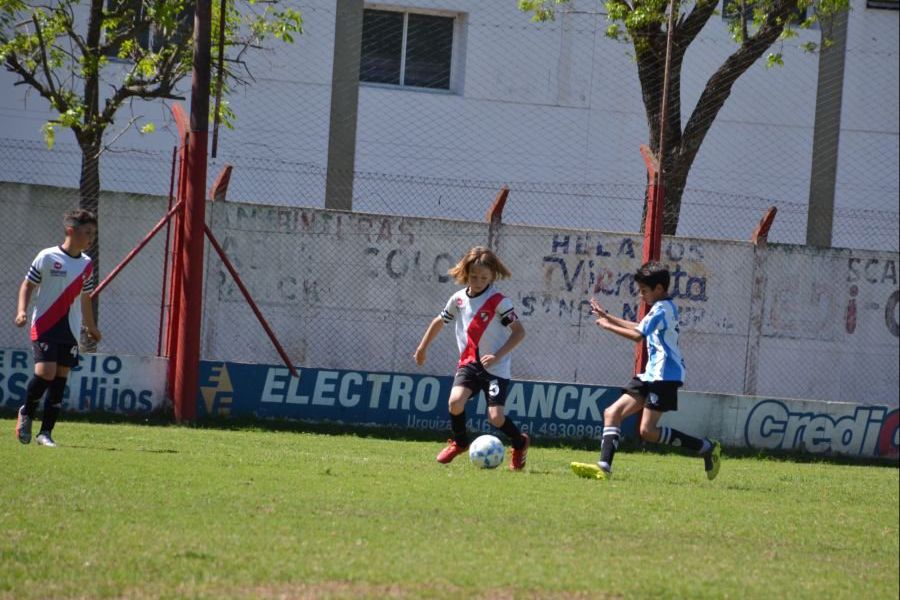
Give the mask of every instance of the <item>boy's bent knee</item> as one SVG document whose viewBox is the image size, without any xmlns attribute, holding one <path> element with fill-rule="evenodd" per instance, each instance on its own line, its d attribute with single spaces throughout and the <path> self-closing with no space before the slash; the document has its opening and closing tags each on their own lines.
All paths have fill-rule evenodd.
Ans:
<svg viewBox="0 0 900 600">
<path fill-rule="evenodd" d="M 621 418 L 621 412 L 613 406 L 610 406 L 604 409 L 603 415 L 605 424 L 618 423 Z"/>
<path fill-rule="evenodd" d="M 641 424 L 639 431 L 640 437 L 645 441 L 649 442 L 654 443 L 658 442 L 660 430 L 656 427 L 652 427 Z"/>
</svg>

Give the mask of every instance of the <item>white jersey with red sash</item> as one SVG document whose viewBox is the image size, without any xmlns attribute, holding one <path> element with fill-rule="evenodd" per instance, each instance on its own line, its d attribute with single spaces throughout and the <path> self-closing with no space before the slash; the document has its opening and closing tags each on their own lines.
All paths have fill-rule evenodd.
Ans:
<svg viewBox="0 0 900 600">
<path fill-rule="evenodd" d="M 517 319 L 512 302 L 500 293 L 491 285 L 478 295 L 473 297 L 468 294 L 467 289 L 460 290 L 451 297 L 440 316 L 445 323 L 456 320 L 455 329 L 460 355 L 458 366 L 479 362 L 481 356 L 495 353 L 507 340 L 509 336 L 507 326 Z M 490 373 L 498 378 L 510 379 L 510 357 L 508 354 L 491 366 Z"/>
<path fill-rule="evenodd" d="M 91 259 L 84 254 L 74 257 L 65 252 L 60 245 L 42 250 L 35 258 L 25 279 L 38 287 L 32 318 L 31 337 L 32 341 L 50 342 L 68 344 L 77 344 L 80 336 L 82 320 L 81 300 L 80 296 L 93 290 L 92 267 Z"/>
</svg>

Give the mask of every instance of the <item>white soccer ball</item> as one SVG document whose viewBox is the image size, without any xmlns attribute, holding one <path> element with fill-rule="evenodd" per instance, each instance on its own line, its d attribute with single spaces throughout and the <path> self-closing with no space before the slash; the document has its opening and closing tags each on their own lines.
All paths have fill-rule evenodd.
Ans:
<svg viewBox="0 0 900 600">
<path fill-rule="evenodd" d="M 503 462 L 505 451 L 503 444 L 498 438 L 492 435 L 482 435 L 474 440 L 469 447 L 469 458 L 471 463 L 479 468 L 496 468 Z"/>
</svg>

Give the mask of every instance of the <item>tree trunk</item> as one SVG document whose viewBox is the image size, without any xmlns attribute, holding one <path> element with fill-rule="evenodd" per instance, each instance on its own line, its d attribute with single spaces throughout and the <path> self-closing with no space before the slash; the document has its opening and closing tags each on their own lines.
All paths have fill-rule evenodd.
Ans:
<svg viewBox="0 0 900 600">
<path fill-rule="evenodd" d="M 664 157 L 659 157 L 663 174 L 664 196 L 663 235 L 676 235 L 678 227 L 683 194 L 692 165 L 707 133 L 731 92 L 734 83 L 778 38 L 784 29 L 784 23 L 797 8 L 797 0 L 777 0 L 756 34 L 744 40 L 708 80 L 686 124 L 682 127 L 680 100 L 680 74 L 685 53 L 690 44 L 711 15 L 716 3 L 696 3 L 693 11 L 678 25 L 670 67 L 669 106 L 666 122 Z M 659 156 L 660 123 L 664 54 L 662 27 L 635 37 L 635 50 L 638 61 L 638 71 L 650 136 L 649 147 Z M 640 231 L 644 231 L 647 210 L 646 193 Z"/>
<path fill-rule="evenodd" d="M 687 179 L 693 160 L 693 156 L 687 157 L 679 155 L 678 148 L 673 148 L 671 152 L 667 151 L 667 157 L 664 168 L 665 176 L 663 180 L 664 191 L 663 222 L 663 235 L 676 235 L 679 222 L 682 199 Z M 642 211 L 640 233 L 644 233 L 648 207 L 646 199 L 650 183 L 648 179 L 645 189 L 645 199 Z"/>
<path fill-rule="evenodd" d="M 79 186 L 80 196 L 79 208 L 91 211 L 98 219 L 97 234 L 87 253 L 93 261 L 93 281 L 95 288 L 100 279 L 100 237 L 101 233 L 99 207 L 100 181 L 99 161 L 105 127 L 99 123 L 99 91 L 100 45 L 102 29 L 102 18 L 103 0 L 91 0 L 87 32 L 85 39 L 84 100 L 85 113 L 82 127 L 76 134 L 82 153 L 82 162 Z M 82 346 L 86 352 L 96 351 L 96 342 L 82 335 Z M 92 304 L 95 322 L 99 325 L 99 302 L 96 298 Z"/>
<path fill-rule="evenodd" d="M 98 219 L 97 234 L 87 252 L 93 262 L 93 273 L 92 277 L 95 288 L 99 282 L 100 254 L 100 237 L 101 233 L 99 209 L 100 179 L 100 155 L 102 132 L 94 139 L 86 140 L 80 144 L 82 153 L 81 172 L 79 186 L 80 197 L 79 208 L 91 211 Z M 81 345 L 85 352 L 91 352 L 96 351 L 96 343 L 82 334 Z M 95 322 L 99 324 L 99 298 L 95 298 L 92 304 Z"/>
</svg>

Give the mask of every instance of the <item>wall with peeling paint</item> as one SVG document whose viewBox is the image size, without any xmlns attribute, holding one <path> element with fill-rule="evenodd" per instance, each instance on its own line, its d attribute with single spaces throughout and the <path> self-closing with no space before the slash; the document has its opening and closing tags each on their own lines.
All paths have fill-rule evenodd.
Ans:
<svg viewBox="0 0 900 600">
<path fill-rule="evenodd" d="M 673 271 L 672 292 L 681 312 L 681 343 L 688 370 L 686 390 L 892 405 L 898 405 L 898 253 L 824 249 L 690 238 L 666 238 L 662 258 Z M 427 326 L 458 287 L 445 273 L 470 246 L 488 243 L 488 223 L 412 218 L 226 202 L 209 206 L 208 221 L 295 364 L 311 367 L 446 375 L 453 371 L 458 354 L 453 333 L 446 327 L 431 347 L 425 367 L 416 368 L 411 356 Z M 637 315 L 637 296 L 632 274 L 641 261 L 640 234 L 502 225 L 492 236 L 497 251 L 514 275 L 496 284 L 511 299 L 528 335 L 513 355 L 513 374 L 516 379 L 619 385 L 631 377 L 634 344 L 597 329 L 587 304 L 592 294 L 612 312 L 628 319 Z M 101 296 L 102 351 L 148 355 L 156 353 L 163 251 L 160 237 Z M 11 223 L 33 223 L 30 232 L 9 224 L 0 244 L 12 267 L 0 278 L 0 296 L 10 312 L 10 325 L 0 328 L 0 347 L 26 347 L 25 333 L 11 325 L 16 290 L 36 251 L 61 240 L 58 222 L 64 207 L 48 200 L 49 188 L 0 184 Z M 206 359 L 274 363 L 280 359 L 216 255 L 207 254 L 202 354 Z M 101 274 L 106 275 L 165 212 L 165 201 L 111 193 L 103 198 Z"/>
</svg>

